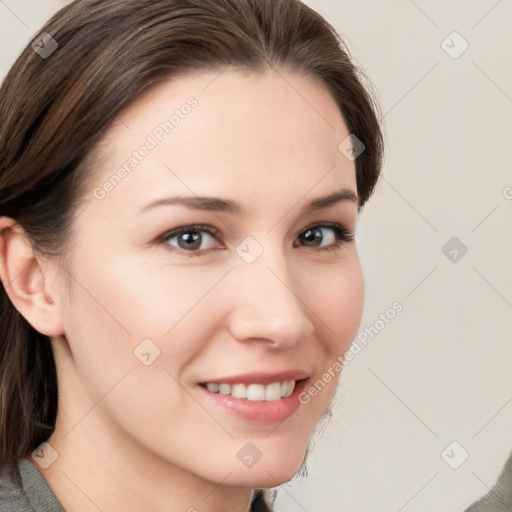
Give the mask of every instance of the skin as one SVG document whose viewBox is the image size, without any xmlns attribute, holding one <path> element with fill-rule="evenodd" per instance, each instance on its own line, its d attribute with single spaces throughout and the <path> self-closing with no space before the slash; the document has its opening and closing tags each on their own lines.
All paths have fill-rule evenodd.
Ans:
<svg viewBox="0 0 512 512">
<path fill-rule="evenodd" d="M 28 246 L 19 227 L 3 217 L 0 228 L 7 228 L 2 239 L 1 276 L 15 305 L 36 329 L 52 338 L 59 378 L 59 410 L 55 431 L 48 441 L 58 453 L 56 461 L 41 472 L 67 511 L 125 510 L 246 511 L 252 487 L 273 487 L 292 478 L 302 463 L 313 429 L 330 403 L 338 376 L 290 418 L 278 424 L 257 424 L 234 416 L 206 400 L 196 383 L 215 377 L 260 371 L 307 370 L 313 384 L 349 346 L 356 334 L 362 316 L 364 282 L 354 240 L 331 250 L 334 232 L 323 228 L 320 247 L 301 245 L 297 236 L 313 225 L 328 222 L 355 230 L 359 204 L 346 200 L 304 215 L 300 210 L 312 200 L 344 188 L 357 194 L 354 164 L 337 149 L 349 133 L 332 97 L 321 83 L 299 74 L 270 70 L 256 75 L 227 70 L 195 73 L 161 84 L 135 101 L 118 118 L 105 137 L 83 209 L 75 221 L 75 238 L 67 259 L 46 259 Z M 103 184 L 146 139 L 153 129 L 192 95 L 199 105 L 119 184 L 100 201 L 92 191 Z M 181 205 L 161 206 L 139 213 L 140 208 L 155 199 L 179 194 L 220 197 L 237 201 L 246 209 L 243 214 L 194 210 Z M 179 247 L 176 237 L 160 243 L 154 240 L 172 229 L 200 223 L 211 225 L 222 233 L 216 238 L 204 233 L 201 249 L 193 254 Z M 133 355 L 134 349 L 147 337 L 160 349 L 160 356 L 147 367 Z M 249 235 L 263 248 L 263 253 L 250 265 L 237 254 L 236 247 Z M 263 455 L 256 465 L 248 469 L 235 455 L 250 440 Z"/>
</svg>

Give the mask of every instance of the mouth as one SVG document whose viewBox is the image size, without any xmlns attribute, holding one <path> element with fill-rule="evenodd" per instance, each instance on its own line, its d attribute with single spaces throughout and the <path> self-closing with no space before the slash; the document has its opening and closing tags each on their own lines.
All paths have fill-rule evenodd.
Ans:
<svg viewBox="0 0 512 512">
<path fill-rule="evenodd" d="M 281 422 L 297 413 L 301 406 L 299 395 L 306 385 L 310 378 L 310 373 L 303 371 L 288 371 L 275 374 L 254 374 L 221 378 L 198 383 L 198 388 L 206 399 L 218 410 L 254 424 L 267 424 Z"/>
<path fill-rule="evenodd" d="M 275 401 L 287 398 L 292 395 L 295 389 L 297 381 L 294 378 L 289 380 L 278 381 L 267 384 L 257 383 L 252 383 L 248 384 L 242 383 L 237 383 L 233 384 L 220 382 L 221 383 L 214 382 L 200 383 L 201 386 L 213 393 L 217 393 L 224 396 L 230 396 L 239 399 L 244 399 L 255 402 L 270 401 Z"/>
</svg>

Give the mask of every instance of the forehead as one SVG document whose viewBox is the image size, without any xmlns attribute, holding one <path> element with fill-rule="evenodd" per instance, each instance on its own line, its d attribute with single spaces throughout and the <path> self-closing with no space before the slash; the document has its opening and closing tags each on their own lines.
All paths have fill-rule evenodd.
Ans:
<svg viewBox="0 0 512 512">
<path fill-rule="evenodd" d="M 157 190 L 167 187 L 177 193 L 214 194 L 255 196 L 258 190 L 267 187 L 281 187 L 284 194 L 297 195 L 317 185 L 323 187 L 320 193 L 344 186 L 355 188 L 355 165 L 337 148 L 349 134 L 337 105 L 325 86 L 318 80 L 301 74 L 269 69 L 264 72 L 243 72 L 239 70 L 226 69 L 214 71 L 203 71 L 180 76 L 159 84 L 134 101 L 118 116 L 102 141 L 101 150 L 101 164 L 97 166 L 94 186 L 102 186 L 110 181 L 114 185 L 108 186 L 110 199 L 125 197 L 138 204 Z"/>
</svg>

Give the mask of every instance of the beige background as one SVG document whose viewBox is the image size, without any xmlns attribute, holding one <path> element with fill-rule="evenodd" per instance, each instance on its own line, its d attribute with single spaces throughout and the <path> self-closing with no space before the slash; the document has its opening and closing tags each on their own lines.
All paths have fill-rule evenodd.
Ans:
<svg viewBox="0 0 512 512">
<path fill-rule="evenodd" d="M 343 372 L 335 414 L 318 438 L 308 464 L 310 476 L 282 486 L 278 500 L 277 512 L 461 511 L 494 483 L 512 447 L 512 271 L 512 187 L 512 102 L 512 0 L 388 0 L 307 0 L 308 4 L 322 13 L 344 36 L 356 60 L 364 67 L 374 85 L 384 116 L 388 152 L 383 178 L 376 194 L 359 221 L 359 244 L 366 277 L 366 305 L 361 331 L 371 326 L 397 300 L 404 309 L 374 336 Z M 0 76 L 4 75 L 22 47 L 32 39 L 46 18 L 66 2 L 62 0 L 0 0 Z M 445 250 L 452 262 L 441 249 L 454 236 L 469 249 L 463 257 L 456 247 Z M 465 452 L 470 456 L 457 470 L 447 465 L 458 463 Z M 470 46 L 456 59 L 466 40 Z M 443 452 L 454 440 L 458 445 Z"/>
</svg>

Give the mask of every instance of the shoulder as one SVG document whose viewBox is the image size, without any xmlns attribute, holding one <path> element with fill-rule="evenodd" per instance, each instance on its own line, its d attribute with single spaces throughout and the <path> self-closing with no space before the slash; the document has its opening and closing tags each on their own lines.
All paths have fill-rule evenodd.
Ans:
<svg viewBox="0 0 512 512">
<path fill-rule="evenodd" d="M 5 469 L 0 476 L 0 512 L 9 512 L 7 511 L 17 512 L 28 511 L 32 510 L 23 485 L 23 477 L 21 473 L 21 468 L 22 464 L 20 460 L 16 473 L 16 470 Z"/>
<path fill-rule="evenodd" d="M 488 493 L 464 511 L 465 512 L 510 512 L 512 509 L 512 453 L 511 453 L 496 483 Z"/>
<path fill-rule="evenodd" d="M 17 471 L 11 471 L 5 470 L 0 476 L 0 512 L 64 512 L 64 510 L 53 493 L 40 472 L 31 462 L 26 459 L 21 459 L 18 464 Z"/>
</svg>

